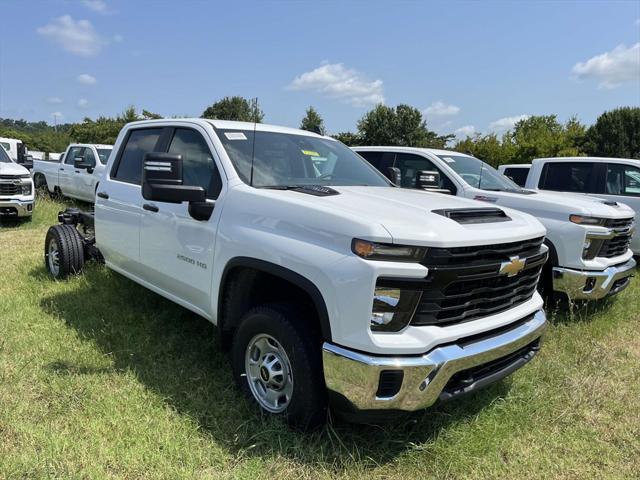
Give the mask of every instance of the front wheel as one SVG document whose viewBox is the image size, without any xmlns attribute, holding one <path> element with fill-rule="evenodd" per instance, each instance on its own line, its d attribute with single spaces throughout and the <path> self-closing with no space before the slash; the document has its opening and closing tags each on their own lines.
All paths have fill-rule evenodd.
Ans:
<svg viewBox="0 0 640 480">
<path fill-rule="evenodd" d="M 44 260 L 47 271 L 56 279 L 63 279 L 70 275 L 80 273 L 84 265 L 84 248 L 82 238 L 74 226 L 70 225 L 56 225 L 49 228 L 45 239 Z"/>
<path fill-rule="evenodd" d="M 326 420 L 327 404 L 326 390 L 322 373 L 320 343 L 309 329 L 301 328 L 303 319 L 292 309 L 285 306 L 269 305 L 254 308 L 244 316 L 234 337 L 232 352 L 234 376 L 241 390 L 265 412 L 281 416 L 292 426 L 305 430 L 311 429 L 320 425 Z"/>
</svg>

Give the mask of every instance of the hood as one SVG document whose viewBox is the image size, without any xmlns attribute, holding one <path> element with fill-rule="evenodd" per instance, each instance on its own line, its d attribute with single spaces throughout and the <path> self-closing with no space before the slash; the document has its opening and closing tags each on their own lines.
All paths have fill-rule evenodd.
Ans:
<svg viewBox="0 0 640 480">
<path fill-rule="evenodd" d="M 350 235 L 357 236 L 362 232 L 375 231 L 375 227 L 387 232 L 388 238 L 375 240 L 404 244 L 448 247 L 504 243 L 544 236 L 547 232 L 539 221 L 527 214 L 509 209 L 501 208 L 509 217 L 508 221 L 498 221 L 490 223 L 461 223 L 434 211 L 462 209 L 495 208 L 495 206 L 450 195 L 390 187 L 362 187 L 354 186 L 344 187 L 334 186 L 330 188 L 339 194 L 324 196 L 316 196 L 292 190 L 259 190 L 260 194 L 289 203 L 289 209 L 294 205 L 303 209 L 304 223 L 308 224 L 320 218 L 340 226 L 340 231 L 335 234 L 348 234 L 344 230 L 350 225 Z"/>
<path fill-rule="evenodd" d="M 486 191 L 481 194 L 485 197 L 496 199 L 495 204 L 521 210 L 540 218 L 553 218 L 567 220 L 569 215 L 573 214 L 614 219 L 621 218 L 627 218 L 634 215 L 634 211 L 625 204 L 621 203 L 614 204 L 608 200 L 577 193 L 563 192 L 555 192 L 532 190 L 530 194 Z"/>
<path fill-rule="evenodd" d="M 14 163 L 10 163 L 0 162 L 0 175 L 25 175 L 25 174 L 29 175 L 29 171 L 24 167 L 18 164 Z"/>
</svg>

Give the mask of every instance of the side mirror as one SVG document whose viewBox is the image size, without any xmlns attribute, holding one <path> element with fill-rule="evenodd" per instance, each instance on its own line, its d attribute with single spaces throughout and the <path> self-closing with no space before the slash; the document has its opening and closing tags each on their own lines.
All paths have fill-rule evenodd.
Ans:
<svg viewBox="0 0 640 480">
<path fill-rule="evenodd" d="M 416 188 L 420 189 L 439 190 L 440 188 L 440 173 L 437 171 L 418 171 L 416 175 Z"/>
<path fill-rule="evenodd" d="M 82 157 L 75 157 L 74 160 L 74 167 L 78 169 L 87 169 L 92 168 L 92 164 L 86 163 Z"/>
<path fill-rule="evenodd" d="M 29 170 L 33 168 L 33 156 L 31 155 L 24 155 L 22 161 L 22 165 Z"/>
<path fill-rule="evenodd" d="M 144 199 L 170 203 L 193 202 L 205 202 L 205 190 L 201 187 L 183 185 L 182 162 L 182 156 L 178 154 L 174 154 L 151 152 L 144 155 L 143 160 L 142 183 L 142 195 Z"/>
<path fill-rule="evenodd" d="M 387 168 L 386 177 L 395 185 L 400 186 L 401 184 L 401 179 L 402 177 L 400 169 L 396 167 L 389 167 Z"/>
</svg>

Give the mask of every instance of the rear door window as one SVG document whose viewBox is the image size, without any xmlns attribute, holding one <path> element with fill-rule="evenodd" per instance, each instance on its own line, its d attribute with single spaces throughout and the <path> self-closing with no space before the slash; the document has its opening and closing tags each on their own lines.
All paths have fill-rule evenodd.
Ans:
<svg viewBox="0 0 640 480">
<path fill-rule="evenodd" d="M 124 146 L 121 151 L 112 171 L 112 177 L 117 180 L 138 185 L 141 183 L 142 165 L 142 161 L 144 154 L 156 151 L 156 146 L 164 128 L 149 128 L 147 129 L 141 129 L 131 130 L 128 135 Z"/>
<path fill-rule="evenodd" d="M 596 177 L 593 163 L 581 162 L 560 162 L 556 163 L 546 163 L 543 168 L 538 187 L 542 189 L 557 191 L 575 192 L 582 193 L 597 193 Z"/>
</svg>

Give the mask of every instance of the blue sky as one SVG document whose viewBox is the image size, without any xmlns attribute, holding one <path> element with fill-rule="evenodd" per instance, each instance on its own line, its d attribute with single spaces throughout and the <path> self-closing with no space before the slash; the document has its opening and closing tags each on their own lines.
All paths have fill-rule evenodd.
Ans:
<svg viewBox="0 0 640 480">
<path fill-rule="evenodd" d="M 60 121 L 77 121 L 86 116 L 115 115 L 130 104 L 166 115 L 197 116 L 212 102 L 226 95 L 258 96 L 267 122 L 297 127 L 306 107 L 312 104 L 323 116 L 329 132 L 353 130 L 358 119 L 378 101 L 394 106 L 406 102 L 424 111 L 430 127 L 442 133 L 503 131 L 524 115 L 556 113 L 562 121 L 574 114 L 588 124 L 605 110 L 625 105 L 640 105 L 640 1 L 490 2 L 252 2 L 88 0 L 4 1 L 0 54 L 0 116 L 52 122 L 56 111 Z"/>
</svg>

